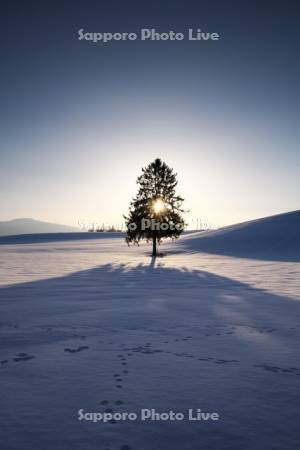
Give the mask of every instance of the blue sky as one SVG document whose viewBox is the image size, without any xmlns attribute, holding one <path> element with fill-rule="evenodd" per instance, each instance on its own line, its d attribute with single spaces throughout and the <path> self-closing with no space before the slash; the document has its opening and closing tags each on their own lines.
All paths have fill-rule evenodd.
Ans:
<svg viewBox="0 0 300 450">
<path fill-rule="evenodd" d="M 120 223 L 130 200 L 136 191 L 135 181 L 142 167 L 159 156 L 177 170 L 179 182 L 178 190 L 186 199 L 186 208 L 190 209 L 187 220 L 199 217 L 217 226 L 292 210 L 299 209 L 299 60 L 298 7 L 296 2 L 246 1 L 220 1 L 110 2 L 89 1 L 76 4 L 70 1 L 53 1 L 46 4 L 17 2 L 4 8 L 1 43 L 2 70 L 0 75 L 1 155 L 0 179 L 1 197 L 0 220 L 27 217 L 73 225 L 79 220 Z M 88 31 L 137 32 L 142 28 L 153 28 L 162 31 L 174 30 L 183 33 L 190 27 L 221 34 L 217 42 L 155 42 L 116 42 L 95 44 L 77 40 L 77 32 L 81 27 Z"/>
</svg>

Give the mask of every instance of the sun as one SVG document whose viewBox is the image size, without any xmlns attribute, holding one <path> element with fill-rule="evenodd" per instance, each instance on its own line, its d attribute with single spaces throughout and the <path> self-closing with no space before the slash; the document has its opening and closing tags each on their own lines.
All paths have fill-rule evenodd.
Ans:
<svg viewBox="0 0 300 450">
<path fill-rule="evenodd" d="M 163 212 L 164 211 L 166 207 L 165 204 L 162 199 L 157 199 L 152 203 L 152 207 L 155 214 L 159 214 Z"/>
</svg>

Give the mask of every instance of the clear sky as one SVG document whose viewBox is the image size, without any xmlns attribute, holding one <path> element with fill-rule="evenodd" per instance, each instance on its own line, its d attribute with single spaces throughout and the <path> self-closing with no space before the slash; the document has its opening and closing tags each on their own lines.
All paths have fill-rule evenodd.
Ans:
<svg viewBox="0 0 300 450">
<path fill-rule="evenodd" d="M 92 1 L 76 2 L 71 1 L 15 1 L 2 6 L 1 37 L 0 107 L 1 123 L 0 143 L 1 153 L 0 181 L 1 197 L 0 220 L 24 217 L 74 225 L 80 220 L 120 223 L 136 190 L 135 181 L 142 167 L 158 156 L 163 159 L 178 172 L 178 192 L 186 198 L 186 208 L 190 209 L 188 220 L 199 217 L 215 225 L 223 225 L 282 212 L 299 209 L 299 15 L 300 9 L 296 1 L 155 1 Z M 220 40 L 207 42 L 177 41 L 117 41 L 104 44 L 77 40 L 80 28 L 94 32 L 138 32 L 142 28 L 155 28 L 159 31 L 187 32 L 188 28 L 200 28 L 204 31 L 220 33 Z"/>
</svg>

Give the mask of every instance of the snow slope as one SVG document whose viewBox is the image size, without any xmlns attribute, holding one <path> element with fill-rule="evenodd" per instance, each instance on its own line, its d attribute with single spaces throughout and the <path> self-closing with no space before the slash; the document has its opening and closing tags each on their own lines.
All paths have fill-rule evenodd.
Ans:
<svg viewBox="0 0 300 450">
<path fill-rule="evenodd" d="M 298 262 L 281 258 L 278 251 L 276 259 L 262 258 L 225 256 L 197 251 L 200 238 L 186 237 L 163 246 L 165 257 L 154 260 L 148 256 L 149 246 L 127 247 L 122 238 L 110 238 L 106 235 L 105 239 L 0 245 L 0 387 L 1 391 L 0 430 L 1 450 L 201 450 L 293 450 L 299 447 L 300 434 L 298 420 L 300 385 L 299 345 L 300 331 L 300 270 Z M 127 421 L 106 423 L 78 420 L 78 410 L 101 412 L 105 410 L 139 412 L 141 408 L 155 408 L 159 412 L 172 410 L 186 413 L 189 408 L 220 413 L 220 421 L 194 422 Z"/>
<path fill-rule="evenodd" d="M 219 254 L 243 257 L 255 256 L 256 258 L 271 259 L 283 259 L 300 261 L 299 257 L 300 253 L 300 210 L 243 223 L 227 227 L 214 231 L 196 233 L 180 242 L 184 245 L 184 250 L 200 251 L 208 253 Z"/>
</svg>

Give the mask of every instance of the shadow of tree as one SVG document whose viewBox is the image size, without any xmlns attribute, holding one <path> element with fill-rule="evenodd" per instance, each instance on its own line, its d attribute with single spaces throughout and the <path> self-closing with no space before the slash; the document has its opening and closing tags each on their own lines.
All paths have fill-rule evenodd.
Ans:
<svg viewBox="0 0 300 450">
<path fill-rule="evenodd" d="M 30 349 L 29 357 L 37 356 L 28 362 L 8 363 L 6 368 L 12 371 L 13 380 L 5 378 L 5 393 L 3 397 L 13 414 L 19 410 L 18 420 L 25 424 L 22 436 L 22 448 L 32 448 L 37 439 L 45 449 L 58 448 L 56 432 L 45 438 L 41 427 L 33 431 L 24 410 L 43 418 L 46 427 L 60 433 L 60 445 L 64 448 L 82 449 L 82 444 L 92 450 L 99 448 L 99 441 L 104 437 L 110 442 L 128 442 L 128 432 L 137 449 L 146 438 L 155 439 L 167 450 L 178 448 L 199 449 L 199 425 L 187 422 L 173 425 L 157 422 L 147 428 L 137 423 L 112 428 L 96 426 L 89 428 L 89 432 L 74 419 L 74 411 L 83 405 L 98 411 L 100 399 L 120 400 L 120 393 L 113 391 L 111 378 L 126 364 L 122 378 L 126 378 L 121 398 L 130 409 L 133 405 L 140 408 L 156 405 L 172 408 L 206 407 L 222 411 L 222 422 L 207 426 L 201 433 L 201 445 L 212 449 L 257 448 L 252 436 L 258 433 L 268 439 L 269 430 L 280 429 L 279 448 L 293 448 L 297 438 L 298 422 L 287 414 L 288 408 L 297 403 L 293 396 L 300 379 L 292 363 L 298 344 L 288 333 L 290 329 L 298 327 L 300 304 L 295 300 L 271 294 L 231 279 L 203 271 L 162 267 L 154 257 L 148 265 L 108 264 L 60 277 L 0 288 L 0 337 L 0 351 L 19 352 L 20 358 L 28 357 L 24 350 Z M 68 347 L 59 343 L 49 347 L 50 339 L 68 340 Z M 32 391 L 32 379 L 39 380 L 40 391 Z M 49 388 L 54 400 L 54 408 L 49 413 Z M 13 432 L 5 434 L 5 443 L 13 442 Z M 87 336 L 83 343 L 75 338 L 83 333 Z M 20 370 L 21 364 L 26 364 L 24 377 Z M 275 448 L 271 439 L 265 449 Z M 287 394 L 276 398 L 279 390 Z M 284 411 L 280 415 L 276 412 L 279 407 Z M 60 368 L 54 371 L 55 360 Z M 28 390 L 33 401 L 28 402 Z M 70 328 L 72 335 L 65 333 Z M 53 358 L 48 360 L 49 351 Z M 273 376 L 277 377 L 274 385 Z"/>
<path fill-rule="evenodd" d="M 129 326 L 130 317 L 154 324 L 169 321 L 169 326 L 192 326 L 212 320 L 229 320 L 250 325 L 274 322 L 298 323 L 300 303 L 286 297 L 275 295 L 232 279 L 201 270 L 189 270 L 185 268 L 171 268 L 160 266 L 157 259 L 152 258 L 149 265 L 139 264 L 134 266 L 123 264 L 109 264 L 70 274 L 66 276 L 24 283 L 0 288 L 0 296 L 1 322 L 12 320 L 27 323 L 34 321 L 34 317 L 41 314 L 44 320 L 51 320 L 55 316 L 59 322 L 63 320 L 62 316 L 75 313 L 78 321 L 83 320 L 89 323 L 105 324 L 106 320 L 102 311 L 103 307 L 111 323 L 120 326 Z M 98 311 L 98 314 L 86 318 L 90 311 Z M 122 314 L 117 313 L 122 309 Z"/>
</svg>

